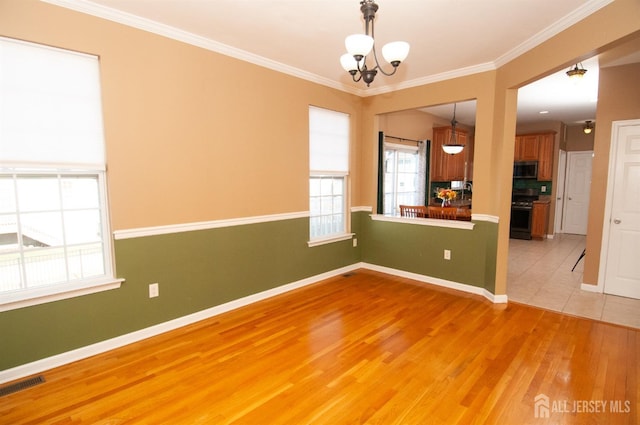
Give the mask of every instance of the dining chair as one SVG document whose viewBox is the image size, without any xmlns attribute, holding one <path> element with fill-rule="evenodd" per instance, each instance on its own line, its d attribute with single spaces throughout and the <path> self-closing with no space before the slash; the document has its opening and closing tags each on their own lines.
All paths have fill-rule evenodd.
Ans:
<svg viewBox="0 0 640 425">
<path fill-rule="evenodd" d="M 456 220 L 457 216 L 457 207 L 448 207 L 428 206 L 428 218 L 441 219 Z"/>
<path fill-rule="evenodd" d="M 399 205 L 401 218 L 402 217 L 427 218 L 427 207 L 423 205 L 410 206 L 408 205 Z"/>
</svg>

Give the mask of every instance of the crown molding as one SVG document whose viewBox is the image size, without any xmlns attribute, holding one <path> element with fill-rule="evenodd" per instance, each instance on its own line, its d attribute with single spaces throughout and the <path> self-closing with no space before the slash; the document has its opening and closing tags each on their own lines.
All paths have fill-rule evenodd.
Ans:
<svg viewBox="0 0 640 425">
<path fill-rule="evenodd" d="M 615 0 L 592 0 L 587 2 L 571 13 L 565 16 L 508 52 L 498 58 L 494 61 L 495 67 L 498 68 L 534 48 L 595 12 L 613 2 Z"/>
<path fill-rule="evenodd" d="M 465 76 L 488 71 L 495 70 L 497 66 L 492 62 L 481 64 L 444 72 L 403 82 L 374 88 L 375 89 L 361 90 L 360 96 L 365 97 L 388 93 L 395 91 L 411 88 Z"/>
<path fill-rule="evenodd" d="M 154 21 L 85 0 L 40 0 L 40 1 L 104 19 L 155 34 L 221 54 L 279 72 L 355 95 L 362 96 L 363 90 L 284 64 L 207 38 Z"/>
<path fill-rule="evenodd" d="M 498 58 L 494 61 L 449 71 L 403 82 L 367 89 L 356 87 L 335 81 L 237 48 L 182 30 L 144 18 L 85 0 L 40 0 L 40 1 L 101 18 L 166 37 L 247 62 L 308 81 L 362 97 L 368 97 L 442 81 L 449 79 L 467 76 L 476 73 L 494 70 L 523 54 L 605 6 L 615 0 L 590 0 L 577 9 Z"/>
</svg>

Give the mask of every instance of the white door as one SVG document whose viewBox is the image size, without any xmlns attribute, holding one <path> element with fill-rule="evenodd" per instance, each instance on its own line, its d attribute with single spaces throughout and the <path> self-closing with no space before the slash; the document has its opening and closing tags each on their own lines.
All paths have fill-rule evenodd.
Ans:
<svg viewBox="0 0 640 425">
<path fill-rule="evenodd" d="M 565 203 L 564 218 L 562 228 L 564 233 L 586 235 L 591 181 L 593 151 L 582 151 L 580 152 L 568 152 L 567 165 L 567 174 L 565 190 Z"/>
<path fill-rule="evenodd" d="M 640 120 L 614 122 L 612 130 L 612 152 L 607 199 L 603 237 L 603 250 L 606 254 L 604 289 L 606 293 L 635 298 L 640 298 L 640 263 L 639 259 L 640 245 Z M 609 240 L 604 240 L 605 233 Z"/>
<path fill-rule="evenodd" d="M 555 216 L 554 223 L 554 234 L 563 232 L 562 226 L 562 222 L 564 210 L 564 198 L 565 188 L 566 168 L 567 152 L 563 150 L 559 150 L 559 155 L 557 179 L 556 190 Z"/>
</svg>

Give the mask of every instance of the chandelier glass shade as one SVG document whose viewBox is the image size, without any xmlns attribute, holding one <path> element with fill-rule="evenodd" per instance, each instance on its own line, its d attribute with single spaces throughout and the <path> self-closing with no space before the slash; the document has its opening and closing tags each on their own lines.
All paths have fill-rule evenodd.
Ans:
<svg viewBox="0 0 640 425">
<path fill-rule="evenodd" d="M 353 81 L 358 82 L 362 79 L 369 86 L 379 71 L 383 74 L 389 76 L 395 74 L 400 63 L 405 60 L 409 53 L 410 47 L 408 43 L 403 41 L 392 42 L 384 45 L 382 49 L 383 58 L 392 65 L 393 69 L 388 72 L 383 69 L 379 62 L 375 48 L 374 33 L 374 26 L 375 14 L 379 7 L 374 0 L 362 0 L 360 9 L 363 15 L 365 22 L 365 34 L 355 34 L 347 36 L 345 40 L 345 46 L 348 53 L 341 56 L 340 61 L 343 68 L 352 75 Z M 374 64 L 367 65 L 367 57 L 372 53 Z"/>
</svg>

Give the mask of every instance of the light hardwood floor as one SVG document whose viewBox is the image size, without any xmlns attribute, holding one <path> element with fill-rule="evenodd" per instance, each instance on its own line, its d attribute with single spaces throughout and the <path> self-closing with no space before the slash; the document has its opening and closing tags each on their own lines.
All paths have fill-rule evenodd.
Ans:
<svg viewBox="0 0 640 425">
<path fill-rule="evenodd" d="M 46 372 L 45 383 L 0 398 L 0 423 L 5 424 L 296 424 L 587 424 L 638 424 L 639 414 L 640 331 L 518 304 L 495 305 L 482 298 L 361 269 L 349 276 L 341 276 L 109 352 Z M 542 413 L 548 405 L 549 418 L 536 417 L 534 407 L 538 395 Z"/>
<path fill-rule="evenodd" d="M 585 246 L 585 237 L 580 235 L 560 234 L 551 239 L 540 241 L 533 241 L 510 239 L 507 293 L 509 300 L 578 316 L 591 318 L 611 323 L 640 328 L 640 300 L 586 291 L 579 289 L 583 279 L 584 259 L 579 262 L 572 273 L 572 270 Z"/>
</svg>

